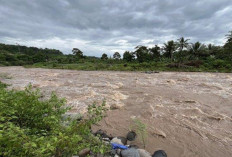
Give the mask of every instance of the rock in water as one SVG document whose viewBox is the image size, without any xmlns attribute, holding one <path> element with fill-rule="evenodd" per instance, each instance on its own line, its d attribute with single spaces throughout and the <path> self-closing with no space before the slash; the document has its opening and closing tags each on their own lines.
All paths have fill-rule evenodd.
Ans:
<svg viewBox="0 0 232 157">
<path fill-rule="evenodd" d="M 166 155 L 165 151 L 161 150 L 159 150 L 155 152 L 154 153 L 152 156 L 153 157 L 167 157 L 167 153 Z"/>
<path fill-rule="evenodd" d="M 151 74 L 153 72 L 149 71 L 144 72 L 147 74 Z"/>
<path fill-rule="evenodd" d="M 127 143 L 127 139 L 124 137 L 116 137 L 112 139 L 111 142 L 111 143 L 115 143 L 123 145 L 126 145 Z"/>
<path fill-rule="evenodd" d="M 128 132 L 127 136 L 127 140 L 132 141 L 134 141 L 136 137 L 136 133 L 133 131 L 129 131 L 131 132 Z"/>
<path fill-rule="evenodd" d="M 138 150 L 140 157 L 151 157 L 151 154 L 145 150 L 143 149 L 138 149 Z"/>
<path fill-rule="evenodd" d="M 167 80 L 168 83 L 172 85 L 175 85 L 176 83 L 176 81 L 175 81 L 171 79 L 172 80 Z"/>
<path fill-rule="evenodd" d="M 111 111 L 112 110 L 120 109 L 122 107 L 120 105 L 116 104 L 112 104 L 110 107 Z"/>
<path fill-rule="evenodd" d="M 166 138 L 166 134 L 161 130 L 157 129 L 155 129 L 150 133 L 154 136 L 158 136 L 164 138 Z"/>
<path fill-rule="evenodd" d="M 124 157 L 140 157 L 139 152 L 137 149 L 133 148 L 128 148 L 130 149 L 122 150 L 121 152 L 121 156 Z"/>
</svg>

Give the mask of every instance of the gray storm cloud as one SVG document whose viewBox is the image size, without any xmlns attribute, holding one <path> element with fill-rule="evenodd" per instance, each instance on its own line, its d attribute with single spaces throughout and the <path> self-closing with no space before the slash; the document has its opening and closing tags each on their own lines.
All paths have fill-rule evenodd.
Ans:
<svg viewBox="0 0 232 157">
<path fill-rule="evenodd" d="M 191 39 L 192 42 L 198 40 L 207 43 L 211 42 L 215 44 L 223 44 L 225 38 L 225 34 L 232 29 L 232 0 L 222 0 L 218 1 L 214 0 L 146 0 L 142 1 L 138 0 L 69 0 L 5 0 L 0 0 L 0 42 L 4 43 L 13 44 L 18 43 L 22 45 L 44 47 L 59 49 L 65 53 L 71 53 L 72 47 L 77 47 L 84 51 L 85 55 L 91 55 L 100 56 L 103 52 L 111 55 L 115 51 L 122 52 L 126 50 L 133 50 L 134 47 L 141 44 L 148 46 L 165 43 L 167 40 L 176 39 L 182 36 Z"/>
</svg>

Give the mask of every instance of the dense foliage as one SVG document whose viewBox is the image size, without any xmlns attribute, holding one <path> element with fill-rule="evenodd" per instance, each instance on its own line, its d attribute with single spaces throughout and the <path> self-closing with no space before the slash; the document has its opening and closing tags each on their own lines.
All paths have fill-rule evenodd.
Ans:
<svg viewBox="0 0 232 157">
<path fill-rule="evenodd" d="M 208 71 L 231 72 L 232 66 L 232 30 L 227 36 L 226 34 L 227 40 L 223 46 L 218 46 L 210 44 L 206 45 L 199 42 L 191 43 L 189 39 L 182 37 L 180 39 L 167 41 L 163 46 L 156 45 L 150 48 L 141 45 L 136 47 L 134 52 L 126 51 L 122 56 L 122 60 L 120 53 L 116 52 L 113 54 L 113 58 L 104 53 L 102 54 L 101 58 L 86 56 L 84 56 L 82 51 L 77 48 L 73 48 L 72 53 L 74 54 L 64 55 L 58 50 L 44 49 L 40 49 L 31 47 L 12 45 L 8 45 L 0 44 L 0 65 L 28 65 L 34 67 L 61 68 L 83 70 L 157 70 L 180 71 Z"/>
<path fill-rule="evenodd" d="M 98 137 L 92 135 L 91 130 L 91 125 L 97 123 L 103 117 L 105 108 L 103 104 L 99 106 L 93 105 L 89 106 L 88 111 L 87 118 L 78 120 L 76 119 L 65 118 L 64 113 L 69 110 L 64 105 L 65 101 L 64 99 L 60 99 L 54 94 L 51 95 L 50 99 L 46 100 L 41 100 L 44 99 L 38 90 L 33 90 L 29 87 L 22 91 L 8 90 L 5 89 L 6 85 L 0 82 L 0 156 L 7 156 L 16 157 L 20 156 L 35 157 L 47 157 L 53 156 L 57 157 L 62 156 L 71 156 L 78 153 L 81 150 L 85 148 L 90 148 L 93 153 L 103 153 L 109 148 L 104 145 Z"/>
</svg>

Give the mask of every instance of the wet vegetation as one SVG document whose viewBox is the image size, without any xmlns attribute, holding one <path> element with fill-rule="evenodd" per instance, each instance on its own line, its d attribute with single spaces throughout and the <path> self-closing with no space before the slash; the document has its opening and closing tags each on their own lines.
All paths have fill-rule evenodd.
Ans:
<svg viewBox="0 0 232 157">
<path fill-rule="evenodd" d="M 199 42 L 191 43 L 191 41 L 182 37 L 174 41 L 172 40 L 165 43 L 161 46 L 157 45 L 153 47 L 149 48 L 145 46 L 137 46 L 133 52 L 125 51 L 122 56 L 117 52 L 114 53 L 112 57 L 104 53 L 100 58 L 97 57 L 85 56 L 83 52 L 77 48 L 73 48 L 72 53 L 73 54 L 65 55 L 58 50 L 50 49 L 41 49 L 33 47 L 29 47 L 16 45 L 10 45 L 0 44 L 0 65 L 4 66 L 19 65 L 27 67 L 32 67 L 53 68 L 64 69 L 87 70 L 94 70 L 139 71 L 145 71 L 149 70 L 154 71 L 198 71 L 221 72 L 231 72 L 232 66 L 232 31 L 226 35 L 227 42 L 222 46 L 218 46 L 211 44 L 206 45 Z"/>
<path fill-rule="evenodd" d="M 58 98 L 54 93 L 48 100 L 43 100 L 42 96 L 38 90 L 33 90 L 29 85 L 24 91 L 8 90 L 4 88 L 8 85 L 0 82 L 0 156 L 12 156 L 10 157 L 22 156 L 45 157 L 52 156 L 56 157 L 77 155 L 79 151 L 86 148 L 90 149 L 95 155 L 99 153 L 103 154 L 110 148 L 102 142 L 99 138 L 91 133 L 91 126 L 99 121 L 103 118 L 105 109 L 104 104 L 98 106 L 96 105 L 92 105 L 88 107 L 88 113 L 86 117 L 81 119 L 67 118 L 63 115 L 70 109 L 64 106 L 66 100 Z"/>
</svg>

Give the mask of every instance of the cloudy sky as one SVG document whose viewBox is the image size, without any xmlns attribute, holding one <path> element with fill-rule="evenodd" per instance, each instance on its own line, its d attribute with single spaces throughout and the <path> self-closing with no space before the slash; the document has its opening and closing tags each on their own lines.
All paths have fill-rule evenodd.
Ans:
<svg viewBox="0 0 232 157">
<path fill-rule="evenodd" d="M 191 43 L 198 40 L 207 43 L 212 43 L 220 45 L 225 42 L 225 34 L 232 29 L 232 0 L 0 0 L 0 43 L 17 44 L 45 48 L 45 47 L 58 49 L 65 53 L 71 53 L 72 48 L 76 47 L 82 50 L 85 55 L 100 56 L 103 52 L 111 55 L 116 51 L 123 52 L 126 50 L 133 50 L 135 46 L 140 45 L 151 46 L 157 44 L 161 44 L 171 39 L 175 40 L 182 36 L 191 39 Z"/>
</svg>

